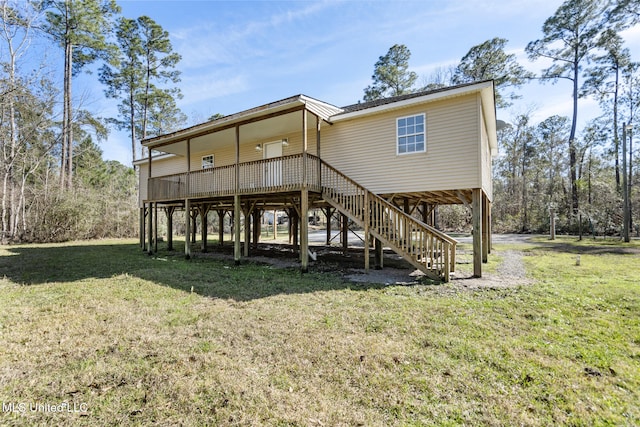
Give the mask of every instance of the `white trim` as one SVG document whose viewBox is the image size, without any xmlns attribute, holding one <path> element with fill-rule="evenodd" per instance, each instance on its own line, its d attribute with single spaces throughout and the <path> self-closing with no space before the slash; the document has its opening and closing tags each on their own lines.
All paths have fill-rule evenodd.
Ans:
<svg viewBox="0 0 640 427">
<path fill-rule="evenodd" d="M 174 157 L 178 157 L 178 155 L 171 153 L 161 153 L 163 154 L 152 155 L 152 161 L 161 160 L 170 158 Z M 134 162 L 133 163 L 134 166 L 137 166 L 148 163 L 149 158 L 145 156 L 145 157 L 138 159 Z"/>
<path fill-rule="evenodd" d="M 426 152 L 427 140 L 426 136 L 427 132 L 426 113 L 423 112 L 406 116 L 396 117 L 396 155 L 399 156 L 424 153 Z M 424 147 L 423 150 L 417 150 L 400 153 L 399 148 L 400 143 L 399 142 L 400 136 L 398 131 L 399 127 L 399 121 L 403 119 L 418 117 L 418 116 L 422 116 L 423 120 L 423 131 L 420 133 L 415 131 L 413 134 L 409 134 L 409 136 L 413 135 L 413 136 L 417 135 L 422 134 L 424 139 L 423 142 Z M 401 136 L 406 138 L 406 134 Z"/>
</svg>

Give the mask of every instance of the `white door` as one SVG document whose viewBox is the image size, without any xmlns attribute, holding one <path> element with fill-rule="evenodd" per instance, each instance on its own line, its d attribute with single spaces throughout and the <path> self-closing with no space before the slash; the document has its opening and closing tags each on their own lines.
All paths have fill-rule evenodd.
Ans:
<svg viewBox="0 0 640 427">
<path fill-rule="evenodd" d="M 267 160 L 265 166 L 265 186 L 278 186 L 282 184 L 282 160 L 278 159 L 278 158 L 282 157 L 283 150 L 281 141 L 270 143 L 264 143 L 264 159 Z"/>
</svg>

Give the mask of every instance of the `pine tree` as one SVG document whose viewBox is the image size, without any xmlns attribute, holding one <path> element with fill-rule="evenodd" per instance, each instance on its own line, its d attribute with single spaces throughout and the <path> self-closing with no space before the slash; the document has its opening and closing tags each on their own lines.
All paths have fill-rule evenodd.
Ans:
<svg viewBox="0 0 640 427">
<path fill-rule="evenodd" d="M 45 3 L 48 9 L 46 13 L 47 21 L 45 31 L 49 33 L 64 50 L 64 74 L 62 140 L 62 149 L 60 179 L 62 187 L 72 188 L 73 164 L 73 125 L 74 115 L 72 105 L 72 78 L 80 72 L 86 66 L 101 58 L 108 60 L 114 49 L 113 45 L 107 42 L 107 37 L 111 32 L 113 24 L 113 15 L 120 12 L 119 7 L 114 0 L 51 0 Z"/>
<path fill-rule="evenodd" d="M 380 57 L 374 66 L 373 83 L 365 89 L 364 101 L 369 101 L 412 92 L 414 83 L 417 79 L 417 73 L 408 71 L 409 61 L 411 54 L 408 48 L 404 45 L 395 44 L 389 50 L 386 55 Z"/>
<path fill-rule="evenodd" d="M 511 104 L 501 95 L 500 91 L 509 87 L 519 87 L 533 77 L 532 73 L 526 71 L 517 61 L 515 54 L 508 54 L 503 50 L 509 40 L 497 37 L 472 47 L 456 68 L 453 78 L 454 84 L 493 79 L 495 84 L 496 92 L 496 107 L 501 108 L 507 107 Z M 508 99 L 518 99 L 514 93 L 509 93 Z"/>
<path fill-rule="evenodd" d="M 137 159 L 136 141 L 147 137 L 150 131 L 155 134 L 173 130 L 183 124 L 186 118 L 176 105 L 175 100 L 181 98 L 180 89 L 175 87 L 163 88 L 159 86 L 166 84 L 173 84 L 180 81 L 180 72 L 174 68 L 182 57 L 174 52 L 167 32 L 150 18 L 143 15 L 136 20 L 123 18 L 118 21 L 116 32 L 120 49 L 118 60 L 113 64 L 105 64 L 100 71 L 100 81 L 107 86 L 105 92 L 108 97 L 121 99 L 119 106 L 119 119 L 112 120 L 119 129 L 127 129 L 130 133 L 133 162 Z"/>
</svg>

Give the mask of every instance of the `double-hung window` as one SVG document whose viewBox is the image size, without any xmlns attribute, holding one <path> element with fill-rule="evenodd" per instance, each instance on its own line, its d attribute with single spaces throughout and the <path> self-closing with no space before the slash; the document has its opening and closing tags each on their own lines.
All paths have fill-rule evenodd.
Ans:
<svg viewBox="0 0 640 427">
<path fill-rule="evenodd" d="M 397 119 L 397 154 L 403 154 L 425 152 L 426 148 L 425 114 L 420 114 L 416 115 L 403 117 Z"/>
<path fill-rule="evenodd" d="M 203 156 L 202 159 L 202 169 L 206 169 L 213 168 L 214 166 L 214 156 L 212 153 L 211 155 Z"/>
</svg>

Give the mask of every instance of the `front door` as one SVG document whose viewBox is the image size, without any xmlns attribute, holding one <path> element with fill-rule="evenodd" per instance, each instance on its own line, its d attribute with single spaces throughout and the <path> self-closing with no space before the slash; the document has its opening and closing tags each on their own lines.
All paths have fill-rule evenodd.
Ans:
<svg viewBox="0 0 640 427">
<path fill-rule="evenodd" d="M 282 184 L 282 162 L 281 158 L 283 153 L 281 141 L 270 143 L 264 143 L 264 159 L 267 160 L 265 164 L 265 182 L 266 186 L 278 186 Z"/>
</svg>

